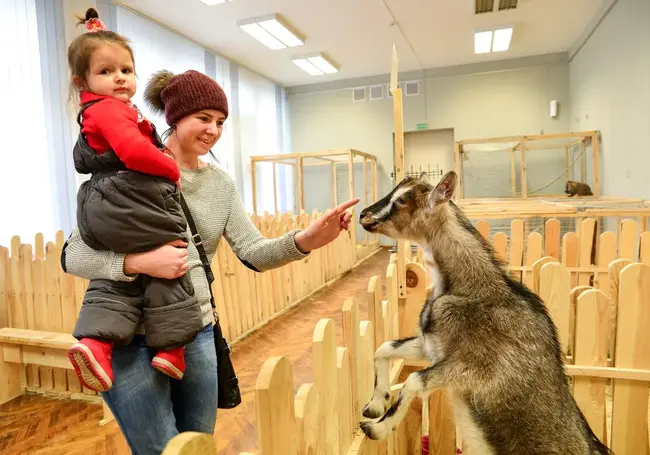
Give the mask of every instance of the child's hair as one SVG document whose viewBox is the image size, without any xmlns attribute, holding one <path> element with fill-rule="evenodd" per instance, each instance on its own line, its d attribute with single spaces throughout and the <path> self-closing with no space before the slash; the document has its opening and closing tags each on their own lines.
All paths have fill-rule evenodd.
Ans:
<svg viewBox="0 0 650 455">
<path fill-rule="evenodd" d="M 73 40 L 68 49 L 68 62 L 71 75 L 71 98 L 78 93 L 78 89 L 73 82 L 76 77 L 84 81 L 89 68 L 90 59 L 93 52 L 99 47 L 104 44 L 112 44 L 121 46 L 129 52 L 135 65 L 134 55 L 127 38 L 115 32 L 105 29 L 99 18 L 98 12 L 94 8 L 90 8 L 85 12 L 85 17 L 77 16 L 79 20 L 78 25 L 82 24 L 90 24 L 90 27 L 87 25 L 87 31 Z M 100 28 L 94 31 L 93 27 Z"/>
</svg>

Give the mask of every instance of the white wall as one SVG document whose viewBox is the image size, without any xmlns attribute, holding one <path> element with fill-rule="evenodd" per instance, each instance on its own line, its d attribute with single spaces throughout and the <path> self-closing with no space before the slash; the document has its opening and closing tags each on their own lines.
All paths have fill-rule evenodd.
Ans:
<svg viewBox="0 0 650 455">
<path fill-rule="evenodd" d="M 648 24 L 650 17 L 650 0 L 619 0 L 587 41 L 569 63 L 570 111 L 570 129 L 575 130 L 600 129 L 602 140 L 600 162 L 601 190 L 603 195 L 650 198 L 650 28 Z"/>
<path fill-rule="evenodd" d="M 443 129 L 441 130 L 433 130 L 413 131 L 405 133 L 404 138 L 404 150 L 405 172 L 435 171 L 440 170 L 443 174 L 453 169 L 454 133 L 452 129 Z M 432 180 L 437 181 L 437 178 Z"/>
<path fill-rule="evenodd" d="M 555 120 L 548 116 L 548 101 L 556 98 L 562 107 L 568 103 L 568 66 L 564 61 L 548 64 L 501 71 L 426 78 L 418 96 L 404 96 L 404 131 L 415 130 L 418 123 L 426 121 L 431 129 L 451 128 L 454 132 L 454 140 L 491 136 L 567 132 L 569 123 L 564 109 Z M 304 93 L 304 88 L 299 92 L 289 94 L 292 148 L 294 152 L 311 152 L 337 148 L 354 148 L 378 156 L 379 194 L 385 194 L 391 187 L 390 175 L 393 168 L 393 115 L 392 98 L 353 103 L 351 89 Z M 529 173 L 531 177 L 530 187 L 540 186 L 556 177 L 564 167 L 565 152 L 561 152 L 557 166 L 548 168 L 548 175 Z M 507 178 L 503 188 L 497 191 L 509 191 L 510 164 L 507 158 L 499 169 L 506 173 Z M 531 158 L 529 168 L 535 159 Z"/>
</svg>

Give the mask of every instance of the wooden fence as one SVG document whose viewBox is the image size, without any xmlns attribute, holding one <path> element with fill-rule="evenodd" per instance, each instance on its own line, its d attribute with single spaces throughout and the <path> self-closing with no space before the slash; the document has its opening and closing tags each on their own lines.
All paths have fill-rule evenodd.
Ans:
<svg viewBox="0 0 650 455">
<path fill-rule="evenodd" d="M 339 238 L 326 247 L 313 252 L 306 258 L 266 273 L 256 273 L 245 267 L 237 258 L 225 240 L 221 241 L 212 263 L 215 279 L 213 290 L 224 334 L 233 343 L 265 324 L 351 269 L 357 264 L 357 248 L 349 233 L 342 233 Z M 87 285 L 87 280 L 64 273 L 60 265 L 60 254 L 65 239 L 62 232 L 57 232 L 55 240 L 46 242 L 41 234 L 37 235 L 33 244 L 25 243 L 18 237 L 14 237 L 9 248 L 0 246 L 0 327 L 6 327 L 65 333 L 72 333 Z M 80 398 L 91 398 L 97 393 L 82 388 L 73 371 L 56 368 L 27 365 L 20 380 L 26 390 Z M 265 217 L 253 216 L 252 221 L 267 238 L 277 237 L 295 228 L 304 228 L 320 214 L 314 213 L 311 217 L 305 214 L 295 217 L 289 214 Z"/>
<path fill-rule="evenodd" d="M 650 258 L 650 231 L 642 232 L 643 223 L 630 219 L 621 220 L 616 232 L 607 231 L 597 235 L 599 231 L 595 217 L 584 219 L 578 224 L 576 232 L 568 232 L 560 237 L 560 220 L 553 218 L 545 221 L 543 232 L 533 232 L 525 236 L 524 231 L 525 221 L 521 219 L 512 220 L 510 227 L 510 236 L 503 232 L 497 232 L 490 239 L 488 222 L 483 220 L 476 221 L 475 226 L 485 239 L 493 245 L 497 253 L 506 263 L 513 276 L 532 288 L 533 264 L 544 256 L 562 263 L 571 272 L 571 285 L 589 285 L 601 290 L 608 289 L 608 265 L 615 259 L 624 259 L 635 261 L 642 257 Z M 420 250 L 417 261 L 422 263 Z"/>
<path fill-rule="evenodd" d="M 259 453 L 264 455 L 323 454 L 421 454 L 423 436 L 428 436 L 429 454 L 452 455 L 462 446 L 462 438 L 457 435 L 452 413 L 443 390 L 433 392 L 425 402 L 415 398 L 404 421 L 385 441 L 370 441 L 360 430 L 361 411 L 372 395 L 374 374 L 373 352 L 383 341 L 415 334 L 418 312 L 429 289 L 426 272 L 416 258 L 407 259 L 406 298 L 398 298 L 396 274 L 397 258 L 393 254 L 386 269 L 384 296 L 380 276 L 372 277 L 367 288 L 368 316 L 363 318 L 354 299 L 347 299 L 343 306 L 343 346 L 337 347 L 334 341 L 335 328 L 333 319 L 321 319 L 316 326 L 312 343 L 314 383 L 301 385 L 295 397 L 291 362 L 283 355 L 268 359 L 259 373 L 256 390 Z M 575 266 L 567 266 L 562 259 L 576 253 L 579 259 L 586 248 L 593 252 L 593 243 L 579 241 L 590 236 L 584 223 L 580 234 L 567 235 L 557 249 L 549 242 L 551 251 L 557 251 L 558 256 L 547 256 L 538 238 L 525 247 L 515 239 L 510 251 L 517 257 L 541 256 L 526 267 L 514 264 L 512 273 L 529 275 L 531 286 L 542 297 L 558 329 L 574 396 L 593 430 L 618 455 L 649 454 L 648 431 L 648 388 L 650 381 L 650 258 L 646 245 L 648 231 L 634 239 L 642 247 L 634 253 L 630 248 L 629 223 L 619 229 L 618 242 L 611 243 L 611 235 L 602 234 L 595 251 L 614 252 L 614 257 L 608 262 L 586 261 Z M 425 366 L 422 362 L 391 361 L 389 380 L 393 399 L 409 373 Z M 572 275 L 579 281 L 583 274 L 599 278 L 587 284 L 572 284 Z M 578 253 L 570 251 L 576 235 Z"/>
</svg>

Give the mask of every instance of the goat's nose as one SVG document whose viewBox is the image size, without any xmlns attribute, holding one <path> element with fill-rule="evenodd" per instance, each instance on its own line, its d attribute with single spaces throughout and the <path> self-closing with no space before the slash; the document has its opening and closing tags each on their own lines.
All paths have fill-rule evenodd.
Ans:
<svg viewBox="0 0 650 455">
<path fill-rule="evenodd" d="M 359 219 L 363 219 L 367 214 L 368 213 L 368 209 L 366 208 L 364 209 L 360 212 Z"/>
</svg>

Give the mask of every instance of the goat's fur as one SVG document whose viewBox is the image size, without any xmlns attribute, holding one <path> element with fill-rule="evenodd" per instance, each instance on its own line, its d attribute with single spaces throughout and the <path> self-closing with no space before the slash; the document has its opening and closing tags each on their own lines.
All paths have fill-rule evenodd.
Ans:
<svg viewBox="0 0 650 455">
<path fill-rule="evenodd" d="M 415 395 L 423 396 L 438 388 L 446 388 L 463 440 L 463 454 L 562 455 L 608 454 L 609 450 L 593 433 L 571 394 L 555 327 L 541 299 L 524 285 L 511 279 L 492 248 L 451 200 L 458 177 L 451 171 L 434 187 L 423 179 L 406 178 L 385 197 L 360 213 L 361 225 L 370 232 L 417 242 L 423 249 L 428 272 L 434 283 L 433 291 L 421 310 L 418 336 L 383 343 L 375 353 L 376 384 L 372 398 L 363 411 L 362 429 L 370 439 L 383 439 L 402 421 Z M 394 358 L 420 359 L 431 362 L 431 366 L 410 375 L 389 409 L 388 360 Z"/>
<path fill-rule="evenodd" d="M 592 196 L 593 194 L 588 184 L 581 182 L 572 181 L 568 180 L 566 184 L 565 189 L 565 193 L 572 197 L 576 195 L 581 196 Z"/>
</svg>

